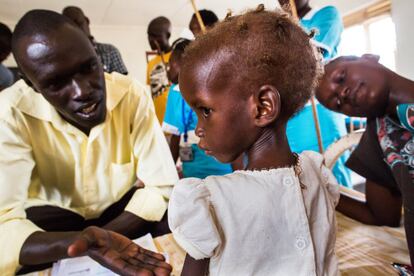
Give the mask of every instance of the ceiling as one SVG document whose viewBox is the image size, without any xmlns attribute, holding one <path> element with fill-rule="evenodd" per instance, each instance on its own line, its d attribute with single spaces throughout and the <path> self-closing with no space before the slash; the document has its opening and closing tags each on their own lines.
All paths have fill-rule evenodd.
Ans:
<svg viewBox="0 0 414 276">
<path fill-rule="evenodd" d="M 72 5 L 81 7 L 89 18 L 92 25 L 117 26 L 146 26 L 151 19 L 162 14 L 170 19 L 174 26 L 182 27 L 187 25 L 193 12 L 190 0 L 0 0 L 0 21 L 14 25 L 21 16 L 29 10 L 38 8 L 54 10 L 60 12 L 66 5 Z M 249 8 L 253 8 L 262 2 L 268 8 L 275 8 L 277 0 L 195 0 L 198 9 L 206 8 L 215 11 L 220 18 L 224 17 L 229 8 L 234 12 L 238 12 Z M 311 5 L 316 6 L 333 5 L 337 6 L 341 13 L 345 14 L 354 9 L 373 1 L 371 0 L 337 0 L 333 1 L 325 0 L 311 0 Z"/>
</svg>

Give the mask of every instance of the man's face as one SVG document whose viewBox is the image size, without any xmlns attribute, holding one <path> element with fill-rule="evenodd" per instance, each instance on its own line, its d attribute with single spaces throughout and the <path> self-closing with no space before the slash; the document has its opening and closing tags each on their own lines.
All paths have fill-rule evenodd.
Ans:
<svg viewBox="0 0 414 276">
<path fill-rule="evenodd" d="M 248 149 L 255 137 L 254 121 L 251 117 L 252 98 L 242 97 L 240 89 L 233 82 L 229 84 L 229 74 L 225 73 L 219 71 L 221 67 L 220 62 L 216 63 L 216 59 L 211 58 L 197 64 L 190 69 L 180 71 L 179 79 L 180 89 L 185 100 L 190 105 L 197 115 L 198 121 L 195 133 L 200 138 L 199 147 L 204 150 L 206 154 L 211 155 L 221 162 L 226 163 L 234 161 L 242 153 Z"/>
<path fill-rule="evenodd" d="M 170 36 L 168 28 L 164 25 L 151 25 L 148 29 L 147 33 L 148 37 L 148 39 L 151 49 L 155 51 L 162 51 L 168 48 L 169 48 L 169 36 Z"/>
<path fill-rule="evenodd" d="M 189 28 L 195 37 L 196 37 L 202 33 L 201 27 L 200 26 L 196 18 L 196 17 L 193 16 L 189 24 Z"/>
<path fill-rule="evenodd" d="M 178 77 L 180 70 L 181 53 L 174 50 L 169 60 L 168 65 L 167 75 L 170 82 L 176 84 L 178 83 Z"/>
<path fill-rule="evenodd" d="M 17 51 L 19 58 L 18 62 L 24 74 L 32 84 L 35 90 L 41 93 L 44 97 L 58 112 L 64 119 L 84 132 L 89 132 L 91 128 L 103 122 L 106 115 L 106 95 L 103 71 L 92 45 L 87 37 L 75 27 L 66 24 L 53 33 L 45 35 L 36 35 L 22 38 L 18 46 Z"/>
<path fill-rule="evenodd" d="M 316 94 L 319 101 L 329 109 L 351 116 L 364 117 L 379 117 L 384 115 L 388 103 L 389 89 L 387 81 L 387 69 L 378 62 L 378 57 L 370 55 L 364 55 L 362 58 L 354 57 L 341 58 L 325 66 L 326 71 L 317 89 Z"/>
</svg>

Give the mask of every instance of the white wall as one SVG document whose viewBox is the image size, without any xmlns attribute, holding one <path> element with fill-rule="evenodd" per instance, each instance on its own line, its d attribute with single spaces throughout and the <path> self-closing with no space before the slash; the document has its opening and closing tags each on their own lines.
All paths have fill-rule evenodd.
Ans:
<svg viewBox="0 0 414 276">
<path fill-rule="evenodd" d="M 414 22 L 412 12 L 414 9 L 414 1 L 410 0 L 392 0 L 392 14 L 393 20 L 395 24 L 396 30 L 397 45 L 396 60 L 396 69 L 398 73 L 410 79 L 414 80 L 414 43 L 413 26 Z"/>
<path fill-rule="evenodd" d="M 145 51 L 150 49 L 147 39 L 146 30 L 146 26 L 98 26 L 92 25 L 91 28 L 92 33 L 99 42 L 110 43 L 114 45 L 119 49 L 129 71 L 131 75 L 143 83 L 145 83 L 146 77 L 146 68 Z M 411 79 L 414 79 L 414 37 L 412 34 L 412 28 L 413 20 L 411 15 L 414 8 L 414 0 L 392 0 L 392 15 L 396 28 L 397 43 L 396 62 L 397 72 Z M 338 1 L 338 8 L 344 13 L 351 11 L 360 6 L 364 6 L 372 0 L 350 0 L 348 1 Z M 183 31 L 183 27 L 174 27 L 171 42 Z M 314 0 L 314 3 L 319 6 L 329 4 L 335 4 L 327 0 Z M 8 66 L 15 66 L 14 58 L 10 57 L 4 62 Z M 15 22 L 3 22 L 13 29 Z"/>
<path fill-rule="evenodd" d="M 91 26 L 91 32 L 97 41 L 99 42 L 112 44 L 118 48 L 121 53 L 122 57 L 130 75 L 136 78 L 145 85 L 146 79 L 146 63 L 145 52 L 151 50 L 147 38 L 147 26 Z M 174 28 L 170 41 L 171 43 L 178 37 L 182 30 L 182 28 Z"/>
<path fill-rule="evenodd" d="M 151 50 L 147 38 L 147 26 L 97 26 L 91 25 L 91 32 L 97 41 L 99 42 L 112 44 L 118 48 L 121 53 L 122 57 L 130 75 L 138 80 L 145 85 L 146 79 L 146 63 L 145 52 Z M 172 30 L 172 35 L 170 40 L 171 44 L 182 33 L 183 29 L 178 27 Z M 11 54 L 4 63 L 7 66 L 17 66 Z M 5 23 L 13 30 L 15 24 Z"/>
</svg>

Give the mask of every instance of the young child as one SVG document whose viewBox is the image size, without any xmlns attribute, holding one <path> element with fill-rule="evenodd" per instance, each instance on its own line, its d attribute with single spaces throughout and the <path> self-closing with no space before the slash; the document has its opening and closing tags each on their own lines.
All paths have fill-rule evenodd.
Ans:
<svg viewBox="0 0 414 276">
<path fill-rule="evenodd" d="M 247 169 L 222 176 L 210 176 L 203 180 L 195 178 L 182 179 L 174 188 L 169 204 L 169 224 L 176 240 L 187 253 L 182 275 L 338 275 L 338 267 L 334 250 L 335 242 L 335 215 L 334 210 L 339 194 L 336 180 L 330 171 L 324 166 L 322 156 L 314 152 L 304 152 L 299 155 L 291 152 L 286 136 L 286 123 L 308 100 L 315 85 L 320 69 L 315 52 L 306 33 L 284 13 L 264 11 L 263 5 L 256 10 L 227 19 L 196 39 L 186 50 L 182 61 L 179 79 L 182 95 L 199 117 L 195 133 L 200 138 L 199 147 L 223 163 L 231 162 L 244 153 Z"/>
<path fill-rule="evenodd" d="M 224 164 L 219 162 L 211 156 L 206 155 L 204 151 L 197 146 L 199 139 L 194 133 L 197 123 L 197 117 L 195 113 L 184 100 L 179 89 L 178 80 L 178 76 L 180 69 L 181 58 L 186 47 L 190 44 L 190 40 L 184 39 L 179 39 L 173 43 L 168 72 L 169 79 L 172 84 L 169 92 L 166 111 L 162 127 L 164 132 L 172 135 L 170 141 L 170 148 L 175 162 L 180 155 L 182 163 L 184 177 L 193 177 L 204 178 L 210 175 L 223 175 L 232 172 L 232 168 L 230 164 Z"/>
</svg>

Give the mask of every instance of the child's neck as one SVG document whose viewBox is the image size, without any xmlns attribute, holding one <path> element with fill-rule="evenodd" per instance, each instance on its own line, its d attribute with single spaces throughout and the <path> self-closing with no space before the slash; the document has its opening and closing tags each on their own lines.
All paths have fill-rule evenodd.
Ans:
<svg viewBox="0 0 414 276">
<path fill-rule="evenodd" d="M 289 167 L 295 165 L 296 161 L 295 157 L 291 151 L 286 136 L 285 127 L 277 130 L 273 129 L 265 129 L 257 140 L 247 152 L 248 162 L 246 169 L 249 170 L 259 170 L 283 167 Z"/>
</svg>

